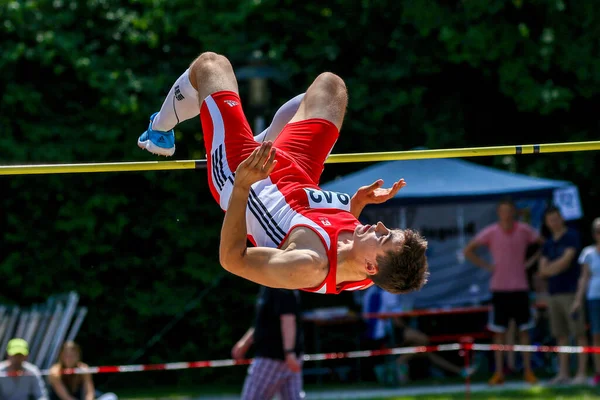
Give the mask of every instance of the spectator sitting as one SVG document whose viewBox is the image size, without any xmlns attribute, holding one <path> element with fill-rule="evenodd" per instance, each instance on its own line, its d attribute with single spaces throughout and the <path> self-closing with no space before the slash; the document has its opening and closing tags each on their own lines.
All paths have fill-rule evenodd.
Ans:
<svg viewBox="0 0 600 400">
<path fill-rule="evenodd" d="M 429 358 L 430 362 L 446 371 L 466 378 L 475 371 L 476 367 L 467 369 L 458 366 L 448 361 L 443 357 L 437 354 L 428 352 L 416 354 L 406 354 L 399 356 L 396 360 L 396 367 L 397 380 L 401 382 L 408 380 L 408 362 L 413 356 L 423 355 Z M 401 296 L 389 293 L 376 286 L 372 286 L 365 291 L 363 302 L 363 313 L 379 313 L 399 311 L 401 307 Z M 416 329 L 409 327 L 399 318 L 392 319 L 397 327 L 394 334 L 394 341 L 404 346 L 425 346 L 429 344 L 429 339 L 426 334 Z M 367 318 L 367 336 L 376 348 L 384 348 L 392 332 L 393 327 L 390 319 L 376 318 Z M 385 365 L 375 367 L 378 379 L 385 381 L 386 367 Z"/>
<path fill-rule="evenodd" d="M 600 218 L 596 218 L 593 222 L 592 227 L 596 244 L 585 248 L 580 255 L 579 262 L 583 266 L 576 296 L 571 311 L 575 313 L 582 309 L 584 295 L 587 299 L 588 313 L 592 336 L 593 346 L 600 346 Z M 591 383 L 595 386 L 600 385 L 600 353 L 594 353 L 595 375 Z"/>
<path fill-rule="evenodd" d="M 81 361 L 81 350 L 78 344 L 69 341 L 64 343 L 59 354 L 59 359 L 57 363 L 52 366 L 49 373 L 50 393 L 50 400 L 95 400 L 97 395 L 92 378 L 90 374 L 85 374 L 63 373 L 64 369 L 81 368 L 89 368 L 86 364 Z M 99 400 L 116 400 L 117 396 L 112 393 L 105 393 L 96 398 Z"/>
<path fill-rule="evenodd" d="M 376 286 L 372 286 L 364 291 L 362 302 L 362 312 L 366 314 L 371 313 L 380 313 L 401 311 L 401 305 L 399 301 L 399 296 L 390 293 L 380 289 Z M 370 349 L 382 349 L 387 347 L 393 327 L 391 319 L 377 318 L 368 318 L 365 320 L 367 329 L 366 332 L 367 344 Z"/>
<path fill-rule="evenodd" d="M 551 236 L 544 244 L 539 266 L 539 274 L 543 277 L 548 279 L 548 306 L 551 331 L 553 336 L 561 346 L 568 346 L 570 336 L 575 337 L 579 346 L 587 346 L 588 342 L 586 334 L 584 310 L 572 314 L 571 309 L 575 299 L 580 273 L 580 269 L 577 259 L 577 253 L 580 249 L 580 240 L 578 232 L 566 226 L 558 208 L 554 207 L 549 207 L 544 214 L 544 220 Z M 550 382 L 554 384 L 569 383 L 569 354 L 562 352 L 559 356 L 559 370 L 557 376 Z M 578 356 L 579 360 L 578 371 L 572 383 L 577 384 L 585 384 L 586 378 L 587 354 L 581 352 Z"/>
<path fill-rule="evenodd" d="M 10 375 L 6 377 L 0 377 L 0 399 L 5 400 L 29 400 L 33 399 L 40 400 L 48 400 L 47 391 L 43 380 L 39 368 L 32 364 L 26 361 L 29 354 L 28 343 L 24 340 L 19 338 L 15 338 L 8 341 L 7 350 L 8 359 L 0 364 L 0 373 Z"/>
<path fill-rule="evenodd" d="M 366 341 L 365 348 L 373 350 L 379 350 L 390 347 L 393 343 L 393 325 L 391 319 L 377 318 L 365 318 L 366 325 L 365 336 Z M 381 290 L 376 286 L 372 286 L 364 291 L 361 301 L 363 314 L 374 313 L 380 313 L 396 311 L 400 311 L 399 307 L 398 296 L 385 291 Z M 394 384 L 408 380 L 406 365 L 399 367 L 394 363 L 387 363 L 377 364 L 381 359 L 377 357 L 365 359 L 363 365 L 368 372 L 373 371 L 377 380 L 382 383 Z"/>
</svg>

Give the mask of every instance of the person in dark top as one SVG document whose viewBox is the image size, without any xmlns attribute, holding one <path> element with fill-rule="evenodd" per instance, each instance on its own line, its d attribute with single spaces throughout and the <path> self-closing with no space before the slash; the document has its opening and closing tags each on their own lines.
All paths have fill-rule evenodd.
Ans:
<svg viewBox="0 0 600 400">
<path fill-rule="evenodd" d="M 105 393 L 103 394 L 96 392 L 91 374 L 69 373 L 65 373 L 65 370 L 77 368 L 88 368 L 88 365 L 81 361 L 81 349 L 79 345 L 72 341 L 67 341 L 63 345 L 59 354 L 58 362 L 50 368 L 48 379 L 49 383 L 50 400 L 117 400 L 117 396 L 113 393 Z"/>
<path fill-rule="evenodd" d="M 304 398 L 302 386 L 302 357 L 304 350 L 303 345 L 304 341 L 300 307 L 300 298 L 298 290 L 289 290 L 261 287 L 257 301 L 255 323 L 237 343 L 232 350 L 232 357 L 237 360 L 242 359 L 250 347 L 254 344 L 255 350 L 255 357 L 249 369 L 244 385 L 242 396 L 242 400 L 260 400 L 271 399 L 277 392 L 282 400 L 292 400 Z"/>
<path fill-rule="evenodd" d="M 544 221 L 551 235 L 543 246 L 539 267 L 539 274 L 548 280 L 548 305 L 551 333 L 560 345 L 565 346 L 569 344 L 569 336 L 574 336 L 580 346 L 587 346 L 587 339 L 585 329 L 585 317 L 582 310 L 576 313 L 571 313 L 571 308 L 576 296 L 580 274 L 580 267 L 577 259 L 577 255 L 581 248 L 579 235 L 577 231 L 566 226 L 559 209 L 553 206 L 545 210 Z M 559 371 L 551 383 L 558 384 L 570 382 L 569 363 L 569 354 L 561 353 L 559 357 Z M 586 382 L 586 369 L 587 357 L 586 353 L 580 353 L 579 358 L 578 372 L 572 383 L 577 384 L 582 384 Z"/>
</svg>

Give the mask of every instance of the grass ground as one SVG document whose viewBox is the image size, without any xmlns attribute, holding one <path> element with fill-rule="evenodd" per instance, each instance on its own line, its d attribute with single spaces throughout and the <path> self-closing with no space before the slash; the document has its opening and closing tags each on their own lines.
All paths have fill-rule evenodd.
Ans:
<svg viewBox="0 0 600 400">
<path fill-rule="evenodd" d="M 465 399 L 474 400 L 517 400 L 525 399 L 548 400 L 600 400 L 600 389 L 584 387 L 574 387 L 556 388 L 537 386 L 519 390 L 508 390 L 496 389 L 492 391 L 478 392 L 471 393 L 467 398 L 464 392 L 441 394 L 390 395 L 382 397 L 377 391 L 381 387 L 373 387 L 358 384 L 358 385 L 331 386 L 327 385 L 322 386 L 310 385 L 306 388 L 307 394 L 307 400 L 313 399 L 334 399 L 338 397 L 334 393 L 340 393 L 339 399 L 352 399 L 354 392 L 362 400 L 461 400 Z M 218 398 L 212 396 L 231 394 L 226 399 L 240 398 L 238 388 L 232 387 L 205 387 L 173 388 L 163 388 L 150 391 L 140 390 L 130 390 L 119 393 L 120 399 L 191 399 Z M 364 396 L 364 392 L 369 393 L 371 388 L 375 397 Z M 320 397 L 325 393 L 326 397 Z M 421 386 L 426 391 L 426 387 Z"/>
<path fill-rule="evenodd" d="M 317 384 L 309 381 L 305 386 L 306 400 L 418 400 L 426 399 L 437 400 L 496 400 L 520 399 L 559 400 L 600 400 L 600 388 L 564 386 L 560 387 L 550 387 L 545 384 L 551 376 L 540 376 L 540 385 L 529 386 L 518 377 L 511 379 L 502 387 L 491 387 L 487 385 L 487 375 L 483 372 L 471 383 L 472 392 L 468 398 L 464 395 L 465 383 L 461 378 L 451 377 L 431 378 L 411 381 L 400 386 L 383 386 L 374 382 L 334 383 Z M 212 384 L 202 379 L 191 376 L 189 382 L 201 382 L 203 384 L 155 386 L 150 384 L 143 388 L 114 389 L 121 400 L 196 400 L 203 399 L 218 400 L 236 400 L 240 398 L 243 380 L 232 380 L 232 384 Z"/>
<path fill-rule="evenodd" d="M 585 400 L 600 399 L 600 392 L 596 390 L 585 388 L 573 388 L 557 389 L 537 387 L 532 389 L 513 391 L 501 391 L 493 393 L 474 393 L 470 395 L 469 400 L 518 400 L 525 399 L 548 400 Z M 462 400 L 467 399 L 464 393 L 455 393 L 457 394 L 439 395 L 421 395 L 396 397 L 376 398 L 370 400 Z"/>
</svg>

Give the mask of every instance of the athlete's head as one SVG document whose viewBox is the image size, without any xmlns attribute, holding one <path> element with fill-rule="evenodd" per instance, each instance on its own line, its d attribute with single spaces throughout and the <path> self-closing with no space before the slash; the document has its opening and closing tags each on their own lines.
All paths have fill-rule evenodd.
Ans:
<svg viewBox="0 0 600 400">
<path fill-rule="evenodd" d="M 353 246 L 359 260 L 364 262 L 366 272 L 376 285 L 389 292 L 398 294 L 405 293 L 420 289 L 426 282 L 429 274 L 426 255 L 427 241 L 417 232 L 410 230 L 389 229 L 380 221 L 376 226 L 365 225 L 356 227 Z"/>
</svg>

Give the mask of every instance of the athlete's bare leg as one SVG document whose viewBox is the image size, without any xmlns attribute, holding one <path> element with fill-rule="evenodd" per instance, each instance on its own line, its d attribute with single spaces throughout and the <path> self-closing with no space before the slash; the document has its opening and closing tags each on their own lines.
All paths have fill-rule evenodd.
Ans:
<svg viewBox="0 0 600 400">
<path fill-rule="evenodd" d="M 348 102 L 348 96 L 346 86 L 343 80 L 338 76 L 330 72 L 326 72 L 319 75 L 307 90 L 298 110 L 290 122 L 295 122 L 315 118 L 324 119 L 331 122 L 340 130 L 342 126 Z"/>
<path fill-rule="evenodd" d="M 175 151 L 175 139 L 174 130 L 175 126 L 182 122 L 198 116 L 200 111 L 198 105 L 205 99 L 198 92 L 198 80 L 190 66 L 175 82 L 163 102 L 160 111 L 151 115 L 148 129 L 139 136 L 138 143 L 139 147 L 157 155 L 172 156 Z M 255 141 L 259 142 L 276 140 L 282 130 L 297 111 L 304 94 L 301 94 L 291 99 L 278 109 L 270 126 L 262 132 L 254 132 Z M 209 57 L 226 59 L 213 53 L 204 53 L 193 62 L 191 66 L 205 62 Z M 230 75 L 226 79 L 231 82 Z"/>
<path fill-rule="evenodd" d="M 239 94 L 238 84 L 231 64 L 226 57 L 210 52 L 205 52 L 193 61 L 190 67 L 190 81 L 192 85 L 198 92 L 198 99 L 201 105 L 207 96 L 220 91 L 232 91 Z"/>
</svg>

